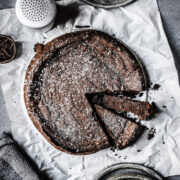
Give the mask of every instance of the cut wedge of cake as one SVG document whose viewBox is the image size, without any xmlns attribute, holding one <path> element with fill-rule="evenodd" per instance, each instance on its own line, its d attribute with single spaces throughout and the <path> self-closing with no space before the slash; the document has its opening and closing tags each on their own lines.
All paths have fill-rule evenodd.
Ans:
<svg viewBox="0 0 180 180">
<path fill-rule="evenodd" d="M 143 126 L 137 124 L 129 120 L 102 107 L 98 105 L 95 105 L 96 112 L 97 112 L 100 118 L 100 119 L 103 123 L 109 134 L 109 135 L 114 142 L 115 146 L 120 149 L 122 149 L 126 147 L 136 140 L 138 136 L 141 132 L 143 128 Z"/>
<path fill-rule="evenodd" d="M 94 95 L 92 99 L 92 103 L 94 103 L 102 106 L 106 108 L 127 113 L 132 113 L 137 116 L 139 120 L 144 120 L 148 118 L 152 115 L 153 111 L 153 109 L 152 105 L 147 102 L 137 101 L 126 98 L 128 97 L 123 96 L 123 97 L 112 95 L 102 94 L 98 94 L 100 95 Z"/>
</svg>

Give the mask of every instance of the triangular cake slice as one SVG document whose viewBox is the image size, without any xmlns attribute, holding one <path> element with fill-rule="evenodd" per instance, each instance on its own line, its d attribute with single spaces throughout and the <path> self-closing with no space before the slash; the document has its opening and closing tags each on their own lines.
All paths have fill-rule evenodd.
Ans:
<svg viewBox="0 0 180 180">
<path fill-rule="evenodd" d="M 147 119 L 152 116 L 153 112 L 153 106 L 147 102 L 138 101 L 129 99 L 128 98 L 123 96 L 123 97 L 113 95 L 101 94 L 95 94 L 92 99 L 92 103 L 94 103 L 104 107 L 108 109 L 112 109 L 118 111 L 120 111 L 126 113 L 132 113 L 137 116 L 139 120 L 143 120 Z"/>
<path fill-rule="evenodd" d="M 120 149 L 122 149 L 128 146 L 129 145 L 138 138 L 138 136 L 143 128 L 143 126 L 137 124 L 121 116 L 102 107 L 98 105 L 95 105 L 96 112 L 97 112 L 107 131 L 109 135 L 114 142 L 115 146 Z"/>
</svg>

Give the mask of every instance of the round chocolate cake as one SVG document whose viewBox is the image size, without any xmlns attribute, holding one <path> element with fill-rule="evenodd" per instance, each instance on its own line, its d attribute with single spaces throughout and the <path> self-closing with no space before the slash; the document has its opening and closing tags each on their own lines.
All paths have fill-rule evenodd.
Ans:
<svg viewBox="0 0 180 180">
<path fill-rule="evenodd" d="M 29 115 L 34 124 L 41 133 L 53 146 L 62 151 L 74 154 L 87 154 L 92 153 L 116 144 L 109 134 L 109 132 L 103 124 L 102 112 L 100 117 L 94 107 L 88 99 L 88 95 L 98 93 L 113 93 L 123 91 L 141 91 L 145 89 L 146 82 L 142 67 L 136 58 L 122 43 L 110 36 L 102 32 L 93 30 L 85 30 L 66 34 L 57 38 L 45 45 L 38 44 L 35 48 L 36 53 L 27 70 L 24 88 L 24 95 L 26 107 Z M 140 131 L 141 127 L 132 128 L 128 127 L 126 131 L 126 141 L 132 142 Z M 120 125 L 121 135 L 126 130 L 126 122 L 122 129 Z M 126 146 L 130 143 L 125 142 Z"/>
</svg>

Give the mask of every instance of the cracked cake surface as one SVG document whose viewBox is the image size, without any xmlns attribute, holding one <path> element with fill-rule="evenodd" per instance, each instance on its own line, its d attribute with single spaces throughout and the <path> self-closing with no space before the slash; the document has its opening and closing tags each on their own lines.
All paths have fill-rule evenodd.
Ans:
<svg viewBox="0 0 180 180">
<path fill-rule="evenodd" d="M 62 36 L 58 37 L 45 45 L 39 45 L 35 48 L 36 53 L 27 70 L 24 87 L 24 98 L 26 107 L 29 115 L 34 124 L 41 133 L 52 145 L 58 149 L 69 153 L 78 154 L 87 154 L 95 152 L 110 146 L 109 136 L 100 123 L 101 119 L 97 118 L 97 112 L 95 112 L 87 98 L 86 94 L 105 92 L 132 91 L 142 91 L 146 89 L 145 85 L 146 81 L 144 75 L 143 70 L 136 58 L 122 43 L 110 36 L 102 32 L 93 30 L 88 30 L 84 31 L 81 31 L 69 33 Z"/>
</svg>

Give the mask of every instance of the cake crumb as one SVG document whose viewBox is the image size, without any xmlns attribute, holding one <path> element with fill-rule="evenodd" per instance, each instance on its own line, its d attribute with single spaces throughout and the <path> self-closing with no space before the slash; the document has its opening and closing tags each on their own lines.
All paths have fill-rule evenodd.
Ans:
<svg viewBox="0 0 180 180">
<path fill-rule="evenodd" d="M 138 97 L 142 97 L 143 95 L 143 93 L 141 91 L 138 95 Z"/>
<path fill-rule="evenodd" d="M 148 134 L 148 138 L 146 139 L 151 140 L 153 137 L 154 139 L 154 134 L 156 133 L 156 129 L 152 128 L 151 128 Z"/>
<path fill-rule="evenodd" d="M 154 84 L 153 88 L 151 89 L 155 90 L 159 90 L 160 86 L 159 84 Z"/>
<path fill-rule="evenodd" d="M 113 147 L 111 147 L 110 150 L 114 152 L 115 152 L 115 148 Z"/>
</svg>

